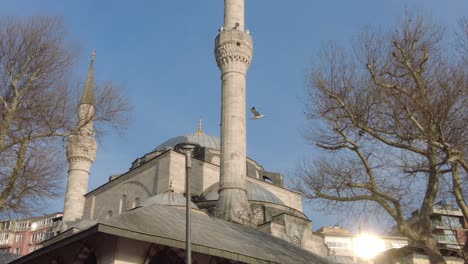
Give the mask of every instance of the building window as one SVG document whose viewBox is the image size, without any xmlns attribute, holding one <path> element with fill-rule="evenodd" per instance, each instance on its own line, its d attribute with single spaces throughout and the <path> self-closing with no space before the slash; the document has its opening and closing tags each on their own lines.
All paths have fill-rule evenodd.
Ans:
<svg viewBox="0 0 468 264">
<path fill-rule="evenodd" d="M 53 237 L 53 232 L 51 231 L 44 231 L 36 233 L 31 236 L 31 242 L 34 243 L 38 243 L 51 238 Z"/>
<path fill-rule="evenodd" d="M 0 234 L 0 245 L 10 244 L 9 243 L 9 233 L 4 233 Z"/>
<path fill-rule="evenodd" d="M 21 254 L 21 248 L 14 248 L 13 251 L 14 254 L 19 254 L 17 255 Z"/>
<path fill-rule="evenodd" d="M 19 230 L 25 230 L 29 228 L 29 224 L 28 221 L 19 221 L 21 222 L 17 222 L 15 225 L 16 229 Z"/>
<path fill-rule="evenodd" d="M 20 242 L 24 240 L 24 234 L 17 234 L 15 240 L 15 242 Z"/>
<path fill-rule="evenodd" d="M 296 246 L 299 247 L 301 247 L 301 241 L 297 236 L 293 236 L 291 239 L 291 243 Z"/>
<path fill-rule="evenodd" d="M 254 217 L 254 221 L 256 224 L 260 224 L 264 222 L 264 215 L 263 211 L 261 207 L 254 207 L 253 209 Z"/>
<path fill-rule="evenodd" d="M 127 197 L 124 193 L 124 196 L 123 194 L 120 201 L 119 210 L 119 214 L 124 212 L 127 208 Z"/>
<path fill-rule="evenodd" d="M 138 198 L 135 198 L 133 205 L 133 208 L 135 208 L 139 206 L 140 206 L 140 198 L 136 197 Z"/>
<path fill-rule="evenodd" d="M 272 184 L 273 183 L 272 179 L 266 176 L 263 176 L 264 183 L 265 182 Z"/>
<path fill-rule="evenodd" d="M 112 217 L 113 213 L 112 210 L 109 210 L 107 213 L 106 219 L 108 219 L 108 218 Z"/>
<path fill-rule="evenodd" d="M 444 226 L 448 227 L 453 230 L 460 229 L 462 228 L 462 225 L 459 218 L 458 217 L 446 216 L 442 215 L 444 216 L 441 216 L 441 220 Z"/>
<path fill-rule="evenodd" d="M 6 222 L 1 222 L 0 225 L 0 230 L 6 230 L 10 229 L 10 221 L 4 221 Z"/>
<path fill-rule="evenodd" d="M 220 163 L 220 157 L 218 156 L 213 156 L 211 160 L 211 163 L 215 165 L 218 165 L 219 167 Z"/>
</svg>

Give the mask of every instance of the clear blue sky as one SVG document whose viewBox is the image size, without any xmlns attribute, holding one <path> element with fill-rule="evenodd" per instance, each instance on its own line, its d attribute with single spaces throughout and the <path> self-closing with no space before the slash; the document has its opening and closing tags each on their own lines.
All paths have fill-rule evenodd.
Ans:
<svg viewBox="0 0 468 264">
<path fill-rule="evenodd" d="M 133 160 L 152 150 L 155 146 L 172 137 L 196 132 L 198 118 L 203 117 L 203 128 L 206 133 L 219 136 L 220 99 L 220 85 L 219 72 L 213 55 L 214 41 L 218 29 L 223 23 L 223 1 L 205 0 L 100 1 L 84 0 L 75 1 L 55 0 L 0 0 L 0 16 L 50 15 L 63 17 L 69 29 L 69 38 L 78 41 L 81 51 L 76 70 L 76 77 L 84 81 L 91 50 L 97 49 L 95 68 L 97 83 L 109 80 L 125 87 L 129 99 L 135 107 L 132 125 L 124 136 L 107 135 L 99 146 L 97 158 L 93 166 L 90 181 L 90 190 L 104 183 L 110 175 L 127 171 Z M 405 10 L 422 11 L 433 16 L 436 22 L 454 29 L 459 18 L 468 15 L 468 0 L 341 0 L 314 1 L 310 0 L 246 0 L 246 28 L 250 29 L 254 42 L 254 55 L 252 65 L 248 73 L 247 104 L 249 108 L 254 105 L 268 117 L 261 120 L 248 122 L 248 155 L 269 170 L 291 175 L 299 159 L 314 154 L 301 136 L 304 121 L 301 100 L 310 63 L 321 47 L 332 41 L 345 45 L 365 27 L 369 25 L 388 27 L 404 15 Z M 334 224 L 336 220 L 313 210 L 307 210 L 315 229 L 323 225 Z M 63 201 L 51 202 L 50 211 L 62 211 Z"/>
</svg>

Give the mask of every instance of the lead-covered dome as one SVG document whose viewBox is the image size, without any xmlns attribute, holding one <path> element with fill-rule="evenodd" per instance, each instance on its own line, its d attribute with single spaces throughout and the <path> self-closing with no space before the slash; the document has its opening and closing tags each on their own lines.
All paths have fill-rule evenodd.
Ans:
<svg viewBox="0 0 468 264">
<path fill-rule="evenodd" d="M 153 150 L 156 151 L 164 151 L 169 149 L 173 149 L 177 144 L 184 143 L 194 143 L 198 144 L 202 147 L 210 148 L 213 149 L 220 150 L 220 139 L 214 136 L 209 135 L 202 133 L 198 133 L 198 132 L 194 134 L 193 134 L 175 137 L 168 140 L 158 146 Z"/>
<path fill-rule="evenodd" d="M 264 187 L 257 183 L 251 181 L 247 181 L 246 183 L 248 199 L 250 201 L 260 201 L 265 202 L 282 205 L 285 205 L 277 196 Z M 218 200 L 219 198 L 219 183 L 216 183 L 211 186 L 207 188 L 205 192 L 202 195 L 202 199 L 207 201 Z"/>
<path fill-rule="evenodd" d="M 149 198 L 141 203 L 141 206 L 149 206 L 153 204 L 165 205 L 172 206 L 186 206 L 186 199 L 183 195 L 177 194 L 172 191 L 169 191 L 164 193 L 158 194 Z M 198 209 L 198 207 L 192 202 L 190 202 L 190 207 Z"/>
<path fill-rule="evenodd" d="M 175 137 L 168 140 L 156 147 L 153 151 L 163 151 L 167 150 L 172 149 L 178 144 L 183 143 L 195 143 L 203 147 L 220 150 L 220 139 L 217 137 L 205 134 L 202 129 L 202 121 L 200 118 L 198 125 L 198 129 L 196 133 L 182 136 Z"/>
</svg>

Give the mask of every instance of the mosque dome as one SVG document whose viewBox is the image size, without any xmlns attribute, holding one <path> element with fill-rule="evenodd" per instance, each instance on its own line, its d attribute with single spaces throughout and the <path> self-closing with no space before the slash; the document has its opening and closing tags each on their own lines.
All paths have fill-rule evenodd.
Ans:
<svg viewBox="0 0 468 264">
<path fill-rule="evenodd" d="M 214 136 L 209 135 L 205 134 L 199 134 L 195 133 L 195 134 L 186 135 L 182 136 L 178 136 L 170 139 L 161 144 L 154 149 L 154 151 L 162 151 L 170 149 L 173 149 L 177 144 L 190 142 L 188 143 L 194 143 L 198 144 L 202 147 L 210 148 L 213 149 L 220 150 L 220 139 Z"/>
<path fill-rule="evenodd" d="M 267 189 L 259 184 L 251 181 L 247 181 L 247 192 L 249 201 L 259 201 L 272 203 L 281 205 L 285 205 L 279 198 Z M 215 183 L 206 190 L 202 195 L 203 199 L 208 201 L 215 200 L 219 200 L 219 183 Z"/>
<path fill-rule="evenodd" d="M 186 201 L 185 197 L 179 194 L 177 194 L 171 191 L 169 191 L 164 193 L 158 194 L 149 198 L 141 203 L 141 206 L 149 206 L 153 204 L 165 205 L 172 206 L 186 206 Z M 195 208 L 198 209 L 198 208 L 195 204 L 191 202 L 191 208 Z"/>
<path fill-rule="evenodd" d="M 168 140 L 156 147 L 153 151 L 164 151 L 169 149 L 173 149 L 177 144 L 184 143 L 194 143 L 198 144 L 202 147 L 210 148 L 213 149 L 220 150 L 220 139 L 217 137 L 205 134 L 202 130 L 201 123 L 201 119 L 198 126 L 198 130 L 196 133 L 187 135 L 174 137 Z"/>
</svg>

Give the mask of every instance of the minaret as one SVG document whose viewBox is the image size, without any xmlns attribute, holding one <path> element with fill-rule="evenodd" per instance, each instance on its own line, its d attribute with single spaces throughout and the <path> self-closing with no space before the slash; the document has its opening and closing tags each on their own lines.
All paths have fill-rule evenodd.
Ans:
<svg viewBox="0 0 468 264">
<path fill-rule="evenodd" d="M 222 87 L 221 132 L 221 169 L 219 193 L 219 198 L 215 212 L 215 216 L 228 221 L 244 224 L 252 224 L 252 211 L 248 202 L 246 188 L 246 73 L 251 61 L 253 50 L 253 42 L 248 32 L 244 30 L 244 0 L 225 0 L 224 15 L 224 25 L 220 30 L 215 42 L 215 53 L 217 64 L 221 72 Z"/>
<path fill-rule="evenodd" d="M 68 138 L 66 153 L 69 166 L 67 188 L 66 192 L 61 230 L 65 231 L 75 222 L 81 220 L 84 211 L 85 199 L 84 195 L 87 193 L 90 169 L 96 155 L 97 145 L 94 135 L 93 120 L 95 111 L 94 104 L 94 92 L 95 88 L 94 77 L 94 67 L 95 51 L 93 51 L 89 67 L 87 79 L 82 96 L 79 103 L 78 112 L 77 133 Z"/>
</svg>

